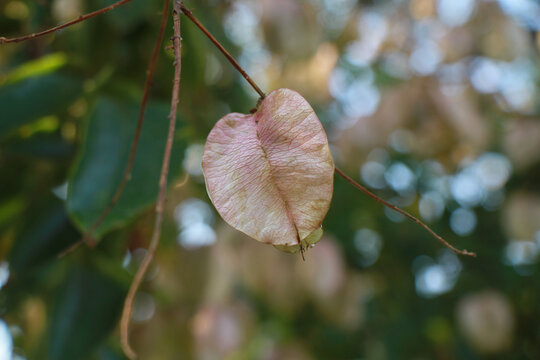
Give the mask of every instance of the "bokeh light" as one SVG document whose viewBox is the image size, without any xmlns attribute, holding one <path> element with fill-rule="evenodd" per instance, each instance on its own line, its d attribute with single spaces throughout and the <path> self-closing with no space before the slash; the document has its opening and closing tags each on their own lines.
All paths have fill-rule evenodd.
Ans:
<svg viewBox="0 0 540 360">
<path fill-rule="evenodd" d="M 540 264 L 540 200 L 538 184 L 540 153 L 539 91 L 540 3 L 536 0 L 412 0 L 408 1 L 296 0 L 207 0 L 192 6 L 194 13 L 239 62 L 265 93 L 284 87 L 298 91 L 309 101 L 327 132 L 335 164 L 379 196 L 418 217 L 457 248 L 477 252 L 478 259 L 456 256 L 401 214 L 379 204 L 336 177 L 332 205 L 323 223 L 324 238 L 302 255 L 285 254 L 248 238 L 227 225 L 214 209 L 206 192 L 201 164 L 205 138 L 215 122 L 228 112 L 249 112 L 259 96 L 192 25 L 182 22 L 183 42 L 179 143 L 182 175 L 169 186 L 161 244 L 134 303 L 132 340 L 141 358 L 266 359 L 360 358 L 364 359 L 539 358 L 537 326 L 540 309 L 540 286 L 536 278 Z M 76 264 L 123 285 L 140 267 L 152 222 L 151 208 L 106 235 L 96 249 L 85 249 L 62 261 L 51 260 L 57 245 L 79 237 L 74 215 L 61 205 L 70 197 L 67 184 L 85 139 L 87 118 L 96 98 L 140 98 L 152 33 L 147 32 L 159 11 L 143 4 L 120 8 L 86 24 L 26 44 L 0 46 L 0 91 L 16 81 L 38 81 L 42 75 L 71 75 L 84 83 L 85 92 L 72 104 L 0 136 L 0 170 L 7 175 L 0 202 L 0 360 L 46 356 L 53 314 L 48 304 Z M 84 1 L 53 0 L 47 7 L 38 2 L 9 0 L 0 9 L 0 36 L 43 27 L 80 14 Z M 163 62 L 153 80 L 151 102 L 168 103 L 172 68 Z M 36 205 L 53 203 L 66 224 L 42 228 Z M 90 356 L 108 358 L 118 350 L 117 335 L 103 336 Z M 21 258 L 9 253 L 27 241 L 34 241 Z M 62 139 L 62 146 L 47 147 L 56 136 Z M 47 96 L 34 96 L 33 106 Z M 99 309 L 95 319 L 109 312 Z"/>
<path fill-rule="evenodd" d="M 4 261 L 1 261 L 0 264 L 0 291 L 5 284 L 6 284 L 9 279 L 10 273 L 9 266 L 8 262 Z"/>
<path fill-rule="evenodd" d="M 0 320 L 0 359 L 10 360 L 12 358 L 13 348 L 13 342 L 11 334 L 7 325 L 4 321 Z"/>
<path fill-rule="evenodd" d="M 179 244 L 188 249 L 193 249 L 214 244 L 216 240 L 216 234 L 212 226 L 214 219 L 214 214 L 209 204 L 196 198 L 193 198 L 185 200 L 176 207 L 174 214 L 179 229 L 178 240 Z"/>
<path fill-rule="evenodd" d="M 477 218 L 475 212 L 470 209 L 464 208 L 459 208 L 451 212 L 450 219 L 450 226 L 453 232 L 458 235 L 462 236 L 466 236 L 472 234 L 477 224 Z"/>
<path fill-rule="evenodd" d="M 413 269 L 415 277 L 415 282 L 416 292 L 421 296 L 427 298 L 432 298 L 448 292 L 453 288 L 457 280 L 462 269 L 462 265 L 455 254 L 449 250 L 445 250 L 435 261 L 427 256 L 421 256 L 415 259 L 413 263 Z"/>
<path fill-rule="evenodd" d="M 359 253 L 360 257 L 360 264 L 365 267 L 370 266 L 376 262 L 379 257 L 383 244 L 382 237 L 375 231 L 367 228 L 363 228 L 356 231 L 354 238 L 354 243 L 355 247 Z"/>
</svg>

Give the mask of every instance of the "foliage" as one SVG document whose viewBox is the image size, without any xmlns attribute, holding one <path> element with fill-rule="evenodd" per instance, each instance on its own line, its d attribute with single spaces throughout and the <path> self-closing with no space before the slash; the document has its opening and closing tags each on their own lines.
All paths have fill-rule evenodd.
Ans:
<svg viewBox="0 0 540 360">
<path fill-rule="evenodd" d="M 508 1 L 428 0 L 364 2 L 351 1 L 234 1 L 228 2 L 205 1 L 187 4 L 225 47 L 231 51 L 265 91 L 284 87 L 297 90 L 312 104 L 327 133 L 335 162 L 382 196 L 420 216 L 451 242 L 479 253 L 478 259 L 456 258 L 420 228 L 336 179 L 332 204 L 324 221 L 325 237 L 302 259 L 252 242 L 220 221 L 210 206 L 201 171 L 202 144 L 217 120 L 230 112 L 248 113 L 255 104 L 257 95 L 190 22 L 182 20 L 182 78 L 180 103 L 162 242 L 154 264 L 135 302 L 133 345 L 143 358 L 357 358 L 380 359 L 420 358 L 497 359 L 539 358 L 540 284 L 537 279 L 540 234 L 538 84 L 538 22 L 532 14 L 539 9 L 533 0 L 520 9 Z M 119 182 L 144 85 L 145 73 L 158 26 L 160 1 L 135 0 L 111 12 L 49 36 L 23 43 L 0 45 L 0 260 L 0 342 L 7 323 L 16 354 L 29 359 L 121 359 L 115 327 L 124 295 L 150 236 L 153 216 L 150 205 L 155 195 L 165 132 L 173 74 L 172 51 L 163 43 L 133 176 L 120 203 L 96 234 L 101 238 L 96 248 L 83 248 L 60 260 L 55 255 L 78 239 Z M 7 37 L 34 32 L 112 3 L 104 0 L 43 2 L 26 0 L 11 0 L 0 3 L 0 34 Z M 173 34 L 169 22 L 166 39 Z"/>
</svg>

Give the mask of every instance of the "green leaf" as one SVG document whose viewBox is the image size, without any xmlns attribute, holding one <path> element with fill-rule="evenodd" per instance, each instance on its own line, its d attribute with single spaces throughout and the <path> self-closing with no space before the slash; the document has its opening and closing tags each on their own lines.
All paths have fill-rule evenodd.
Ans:
<svg viewBox="0 0 540 360">
<path fill-rule="evenodd" d="M 114 26 L 119 29 L 126 31 L 148 20 L 148 14 L 156 14 L 159 10 L 159 6 L 157 2 L 149 1 L 134 1 L 114 11 L 109 12 L 105 16 L 110 22 Z M 105 7 L 117 2 L 117 0 L 99 0 L 97 3 L 99 8 Z"/>
<path fill-rule="evenodd" d="M 62 202 L 50 195 L 45 202 L 26 216 L 17 233 L 14 244 L 9 256 L 9 261 L 11 269 L 15 272 L 24 272 L 29 270 L 36 266 L 54 258 L 58 254 L 80 238 L 80 235 L 71 223 L 64 209 Z"/>
<path fill-rule="evenodd" d="M 59 294 L 50 321 L 50 343 L 48 360 L 69 360 L 86 358 L 103 341 L 116 324 L 121 311 L 125 293 L 125 289 L 116 282 L 108 278 L 95 270 L 88 268 L 75 268 L 70 274 Z"/>
<path fill-rule="evenodd" d="M 22 64 L 6 75 L 5 80 L 5 84 L 9 84 L 16 83 L 22 80 L 47 74 L 49 74 L 59 69 L 67 63 L 67 56 L 63 53 L 54 53 L 52 54 L 46 55 L 35 60 L 28 61 Z"/>
<path fill-rule="evenodd" d="M 0 230 L 7 226 L 11 225 L 12 221 L 20 214 L 25 205 L 24 200 L 21 195 L 16 195 L 11 198 L 0 203 Z"/>
<path fill-rule="evenodd" d="M 100 360 L 124 360 L 128 359 L 126 357 L 120 350 L 112 348 L 111 346 L 104 346 L 103 348 L 98 351 L 98 356 L 96 357 Z"/>
<path fill-rule="evenodd" d="M 56 160 L 68 159 L 74 153 L 74 146 L 64 139 L 59 133 L 49 134 L 38 133 L 28 138 L 16 138 L 9 142 L 3 149 L 4 156 L 9 157 L 27 157 Z"/>
<path fill-rule="evenodd" d="M 64 110 L 82 94 L 82 82 L 65 75 L 53 74 L 43 76 L 28 78 L 20 82 L 0 88 L 0 107 L 1 111 L 0 132 L 0 137 L 22 125 L 33 121 L 41 117 L 52 114 Z"/>
<path fill-rule="evenodd" d="M 86 230 L 99 216 L 109 203 L 120 182 L 129 157 L 129 152 L 138 116 L 139 104 L 118 102 L 108 99 L 102 99 L 98 103 L 90 118 L 84 141 L 80 150 L 79 159 L 76 163 L 69 181 L 69 188 L 67 206 L 71 216 L 81 229 Z M 158 192 L 158 183 L 167 132 L 169 107 L 164 104 L 150 104 L 147 109 L 139 145 L 135 159 L 131 179 L 128 183 L 119 201 L 102 224 L 94 231 L 94 236 L 99 237 L 111 229 L 123 225 L 154 202 Z M 184 147 L 177 135 L 173 147 L 169 177 L 169 182 L 179 175 L 184 151 Z"/>
</svg>

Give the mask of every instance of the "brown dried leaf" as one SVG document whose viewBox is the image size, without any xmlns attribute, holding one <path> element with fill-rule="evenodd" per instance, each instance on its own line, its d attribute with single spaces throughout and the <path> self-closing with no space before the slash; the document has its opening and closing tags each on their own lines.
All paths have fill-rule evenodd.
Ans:
<svg viewBox="0 0 540 360">
<path fill-rule="evenodd" d="M 296 251 L 320 240 L 322 233 L 321 223 L 328 210 L 332 196 L 334 166 L 325 132 L 313 109 L 301 95 L 289 89 L 280 89 L 272 92 L 262 101 L 257 112 L 249 115 L 231 113 L 219 120 L 208 136 L 204 151 L 202 164 L 208 192 L 216 209 L 227 223 L 258 241 L 274 245 L 283 250 Z"/>
</svg>

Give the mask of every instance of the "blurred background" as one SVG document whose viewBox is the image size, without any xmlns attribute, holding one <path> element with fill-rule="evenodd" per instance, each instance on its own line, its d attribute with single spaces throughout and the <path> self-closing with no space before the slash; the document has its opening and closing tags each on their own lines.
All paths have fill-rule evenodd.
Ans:
<svg viewBox="0 0 540 360">
<path fill-rule="evenodd" d="M 300 92 L 313 105 L 327 132 L 336 164 L 382 197 L 418 216 L 454 245 L 478 253 L 478 259 L 456 256 L 414 223 L 371 200 L 337 176 L 332 204 L 324 223 L 325 238 L 306 254 L 306 261 L 250 239 L 223 223 L 208 199 L 200 164 L 205 138 L 216 121 L 229 112 L 249 112 L 258 96 L 192 23 L 182 16 L 183 51 L 181 98 L 164 228 L 159 251 L 135 301 L 131 340 L 143 359 L 540 359 L 540 224 L 540 110 L 539 91 L 540 3 L 533 0 L 303 0 L 202 0 L 185 2 L 266 92 L 284 86 Z M 117 323 L 129 283 L 145 252 L 152 231 L 153 209 L 166 130 L 173 71 L 170 41 L 163 43 L 133 176 L 119 204 L 95 234 L 101 240 L 95 249 L 85 247 L 59 260 L 55 255 L 79 238 L 110 200 L 125 165 L 151 53 L 159 24 L 161 0 L 136 0 L 107 14 L 37 40 L 0 46 L 0 359 L 121 359 Z M 0 35 L 8 37 L 42 30 L 113 2 L 109 0 L 0 0 Z M 167 39 L 173 34 L 169 20 Z"/>
</svg>

